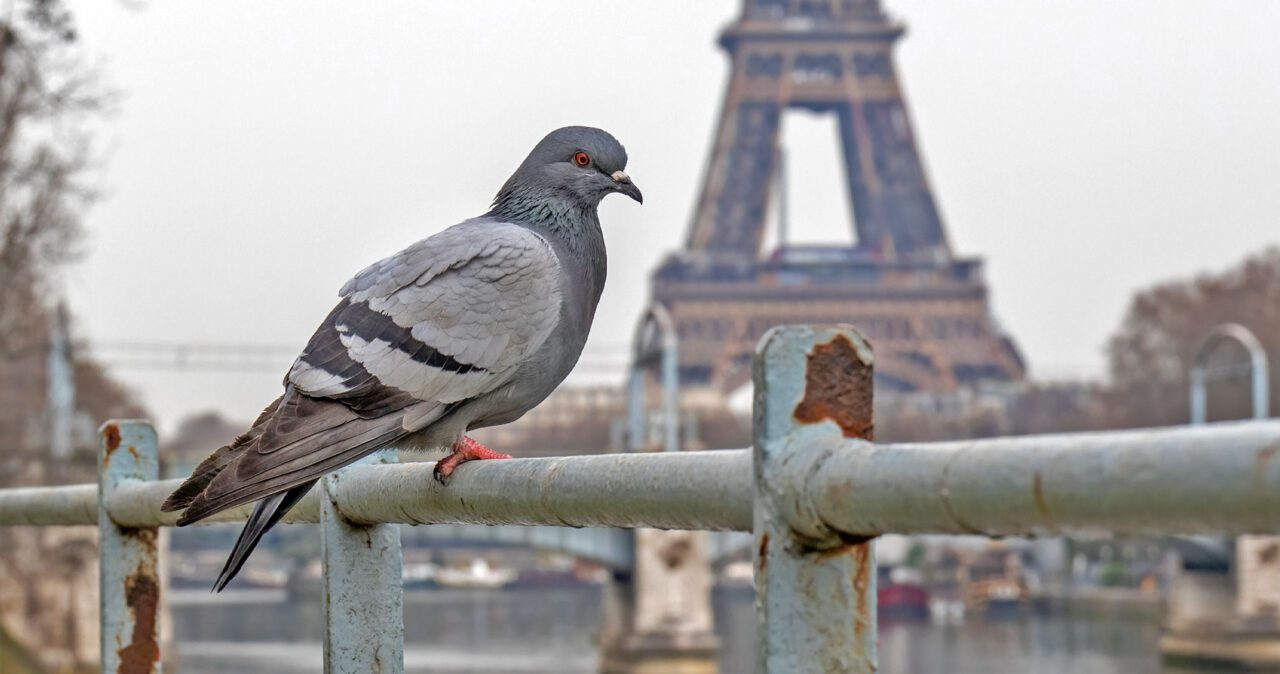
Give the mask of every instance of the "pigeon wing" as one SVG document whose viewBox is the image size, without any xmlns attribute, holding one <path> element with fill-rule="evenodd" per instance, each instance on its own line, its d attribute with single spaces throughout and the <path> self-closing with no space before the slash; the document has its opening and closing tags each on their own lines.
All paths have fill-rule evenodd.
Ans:
<svg viewBox="0 0 1280 674">
<path fill-rule="evenodd" d="M 559 320 L 561 306 L 559 261 L 548 242 L 537 234 L 517 225 L 475 219 L 450 228 L 364 270 L 342 288 L 342 299 L 291 369 L 287 381 L 306 394 L 340 400 L 361 414 L 377 415 L 385 410 L 427 402 L 449 405 L 488 393 L 507 383 L 527 357 L 544 344 Z"/>
</svg>

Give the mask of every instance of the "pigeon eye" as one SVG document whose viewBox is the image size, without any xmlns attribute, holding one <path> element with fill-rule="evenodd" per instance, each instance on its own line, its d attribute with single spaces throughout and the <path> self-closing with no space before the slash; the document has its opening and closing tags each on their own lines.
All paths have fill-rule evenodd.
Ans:
<svg viewBox="0 0 1280 674">
<path fill-rule="evenodd" d="M 575 153 L 573 160 L 576 164 L 581 167 L 587 167 L 590 163 L 590 158 L 585 152 L 579 151 Z"/>
</svg>

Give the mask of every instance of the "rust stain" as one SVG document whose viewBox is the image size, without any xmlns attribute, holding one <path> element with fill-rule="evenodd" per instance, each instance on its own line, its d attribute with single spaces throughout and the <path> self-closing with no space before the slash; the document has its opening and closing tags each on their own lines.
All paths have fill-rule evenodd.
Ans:
<svg viewBox="0 0 1280 674">
<path fill-rule="evenodd" d="M 120 663 L 118 673 L 123 674 L 142 674 L 154 671 L 160 659 L 157 623 L 159 600 L 159 585 L 153 572 L 144 566 L 126 578 L 126 604 L 133 619 L 131 643 L 117 650 Z M 147 531 L 154 542 L 154 530 L 139 530 Z"/>
<path fill-rule="evenodd" d="M 768 555 L 769 533 L 763 532 L 760 539 L 757 556 L 758 562 L 758 570 L 761 575 L 766 573 L 768 562 Z"/>
<path fill-rule="evenodd" d="M 128 446 L 127 450 L 132 457 L 136 460 L 138 460 L 139 456 L 137 452 L 136 447 L 132 446 Z"/>
<path fill-rule="evenodd" d="M 1267 466 L 1270 461 L 1280 450 L 1280 440 L 1267 445 L 1256 452 L 1254 460 L 1255 467 L 1254 480 L 1255 489 L 1265 487 Z"/>
<path fill-rule="evenodd" d="M 1035 507 L 1038 513 L 1047 520 L 1050 516 L 1050 510 L 1043 491 L 1043 479 L 1040 471 L 1034 473 L 1032 488 Z"/>
<path fill-rule="evenodd" d="M 852 578 L 853 588 L 856 596 L 854 609 L 856 613 L 854 619 L 855 647 L 860 649 L 864 641 L 866 626 L 870 621 L 866 611 L 876 597 L 867 598 L 867 594 L 870 588 L 870 575 L 872 566 L 869 546 L 863 544 L 850 546 L 849 551 L 854 564 L 854 574 Z"/>
<path fill-rule="evenodd" d="M 869 585 L 869 569 L 871 565 L 869 562 L 869 548 L 866 544 L 849 546 L 849 552 L 855 564 L 854 587 L 860 598 L 864 598 Z"/>
<path fill-rule="evenodd" d="M 108 424 L 103 428 L 102 433 L 106 442 L 103 460 L 104 466 L 108 464 L 110 457 L 118 448 L 121 442 L 121 435 L 117 424 Z"/>
<path fill-rule="evenodd" d="M 807 357 L 805 395 L 792 414 L 799 423 L 809 424 L 830 420 L 837 424 L 845 437 L 872 440 L 873 430 L 872 397 L 872 368 L 862 362 L 852 342 L 845 335 L 839 335 L 830 342 L 815 346 Z"/>
<path fill-rule="evenodd" d="M 157 528 L 137 528 L 124 530 L 124 535 L 137 539 L 140 544 L 148 547 L 148 552 L 145 553 L 148 559 L 152 560 L 156 559 L 156 554 L 155 549 L 157 538 Z"/>
</svg>

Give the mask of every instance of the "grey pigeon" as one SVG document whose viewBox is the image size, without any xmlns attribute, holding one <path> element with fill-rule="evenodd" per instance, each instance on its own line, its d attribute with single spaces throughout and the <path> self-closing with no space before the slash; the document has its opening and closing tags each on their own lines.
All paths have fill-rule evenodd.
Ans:
<svg viewBox="0 0 1280 674">
<path fill-rule="evenodd" d="M 502 187 L 487 213 L 448 228 L 364 269 L 342 287 L 338 304 L 325 319 L 285 377 L 283 395 L 266 408 L 246 432 L 205 459 L 163 505 L 165 512 L 186 509 L 177 522 L 180 527 L 250 501 L 258 501 L 213 588 L 219 592 L 237 573 L 262 536 L 327 473 L 386 447 L 453 450 L 434 470 L 444 483 L 459 463 L 473 459 L 506 458 L 465 436 L 469 430 L 512 422 L 547 397 L 574 367 L 584 346 L 606 277 L 606 251 L 596 207 L 607 194 L 620 193 L 642 202 L 641 193 L 626 174 L 627 152 L 613 136 L 595 127 L 565 127 L 546 135 Z"/>
</svg>

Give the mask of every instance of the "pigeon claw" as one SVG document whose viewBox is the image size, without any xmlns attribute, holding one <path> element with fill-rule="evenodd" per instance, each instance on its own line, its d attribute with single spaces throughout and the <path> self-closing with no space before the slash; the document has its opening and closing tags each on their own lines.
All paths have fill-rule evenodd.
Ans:
<svg viewBox="0 0 1280 674">
<path fill-rule="evenodd" d="M 433 476 L 442 486 L 446 486 L 456 468 L 464 462 L 476 460 L 511 459 L 510 455 L 497 452 L 468 437 L 464 436 L 454 447 L 450 455 L 438 461 L 433 470 Z"/>
</svg>

